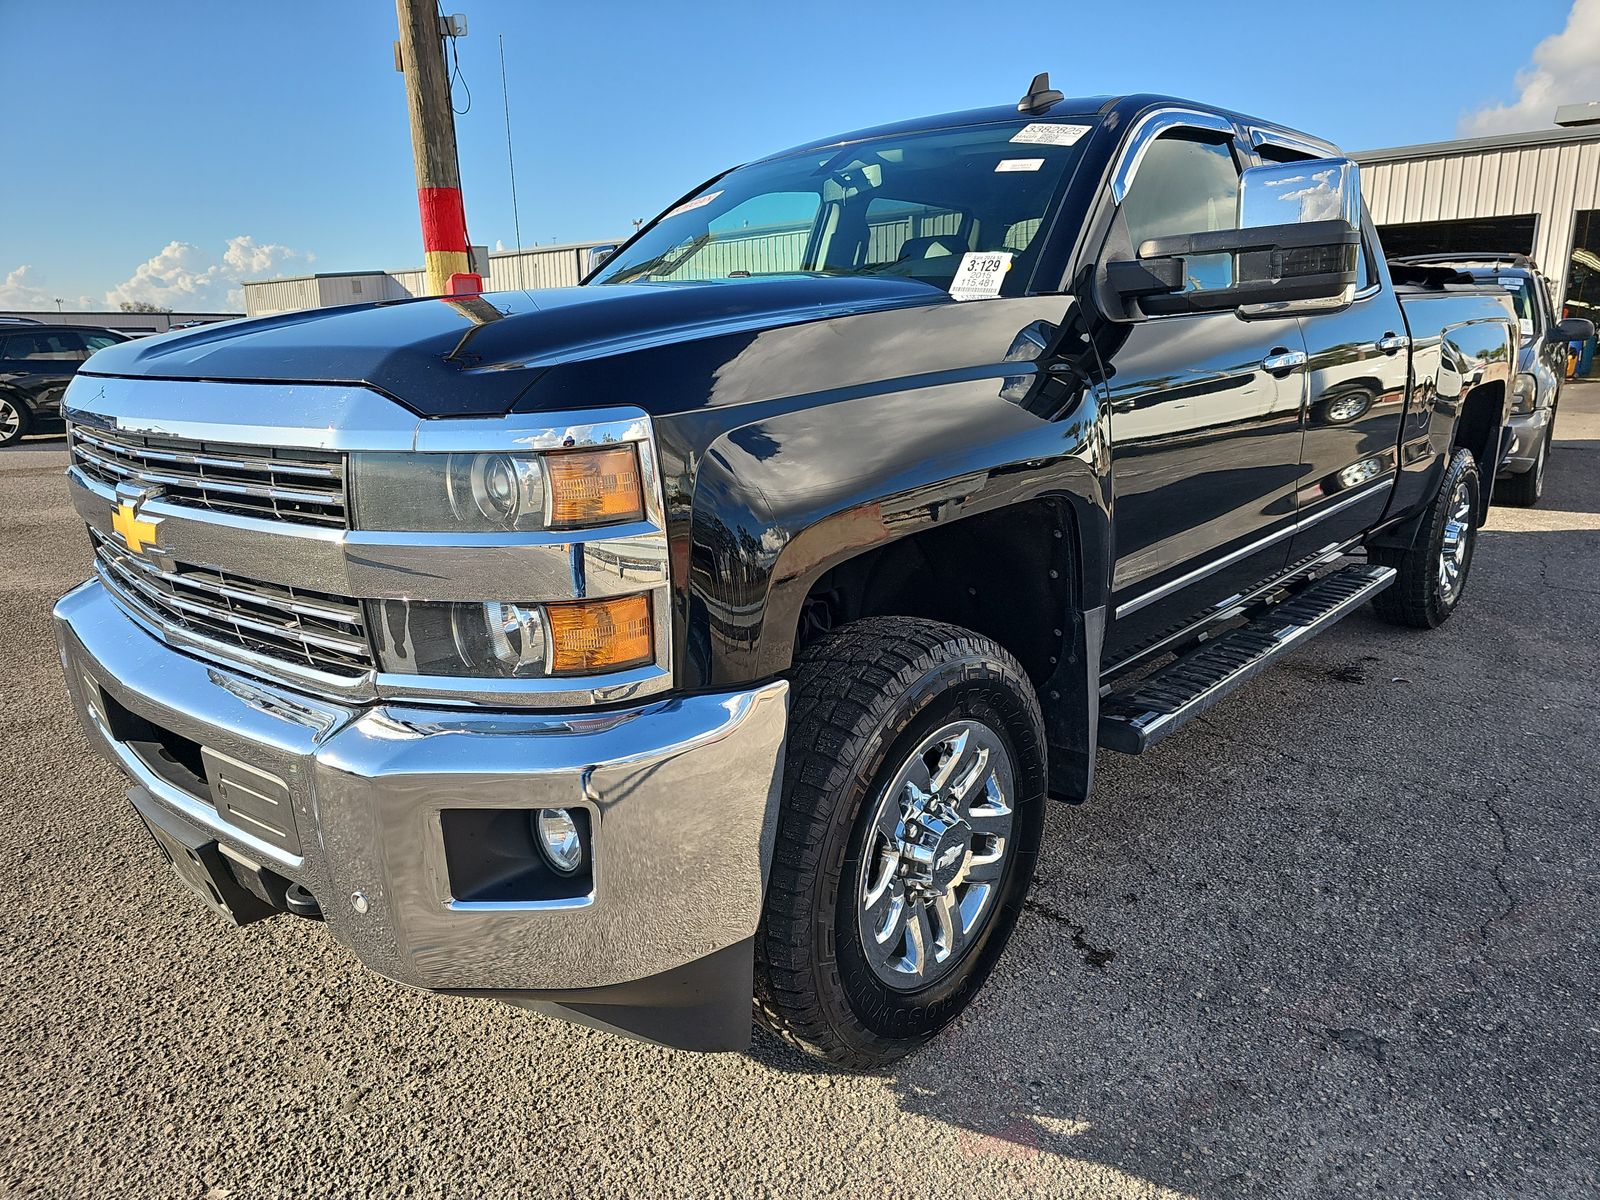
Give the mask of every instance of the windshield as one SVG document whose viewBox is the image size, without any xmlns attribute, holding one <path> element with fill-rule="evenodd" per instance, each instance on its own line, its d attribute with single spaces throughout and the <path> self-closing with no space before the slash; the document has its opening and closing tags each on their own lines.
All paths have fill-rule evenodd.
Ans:
<svg viewBox="0 0 1600 1200">
<path fill-rule="evenodd" d="M 1525 275 L 1500 274 L 1492 277 L 1497 283 L 1509 293 L 1513 301 L 1523 339 L 1530 339 L 1535 333 L 1535 305 L 1531 280 Z"/>
<path fill-rule="evenodd" d="M 662 216 L 601 269 L 592 284 L 708 281 L 778 275 L 872 275 L 908 278 L 947 290 L 961 273 L 959 294 L 1020 295 L 1039 248 L 1041 225 L 1049 207 L 1077 161 L 1093 117 L 1044 122 L 1019 120 L 959 129 L 886 136 L 761 162 L 732 171 Z M 962 266 L 963 258 L 980 251 L 986 259 Z"/>
</svg>

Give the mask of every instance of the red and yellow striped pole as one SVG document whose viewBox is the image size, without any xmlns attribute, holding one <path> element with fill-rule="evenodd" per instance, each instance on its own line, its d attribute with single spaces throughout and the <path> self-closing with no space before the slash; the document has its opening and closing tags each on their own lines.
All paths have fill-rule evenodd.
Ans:
<svg viewBox="0 0 1600 1200">
<path fill-rule="evenodd" d="M 444 56 L 444 37 L 435 0 L 396 0 L 399 27 L 398 64 L 405 77 L 428 289 L 431 295 L 471 294 L 482 290 L 481 278 L 471 273 L 470 252 L 461 190 L 449 80 Z"/>
<path fill-rule="evenodd" d="M 457 294 L 455 277 L 471 275 L 470 248 L 466 228 L 462 195 L 460 187 L 418 187 L 418 200 L 423 238 L 425 263 L 430 291 L 436 294 Z M 481 292 L 481 286 L 470 290 Z"/>
</svg>

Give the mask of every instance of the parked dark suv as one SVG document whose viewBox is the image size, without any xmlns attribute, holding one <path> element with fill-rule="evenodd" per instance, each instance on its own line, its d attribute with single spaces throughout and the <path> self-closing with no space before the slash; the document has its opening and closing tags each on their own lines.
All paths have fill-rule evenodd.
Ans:
<svg viewBox="0 0 1600 1200">
<path fill-rule="evenodd" d="M 96 350 L 132 339 L 126 335 L 96 326 L 26 324 L 8 322 L 0 325 L 0 446 L 12 445 L 35 428 L 60 426 L 60 398 L 81 364 Z"/>
<path fill-rule="evenodd" d="M 1514 384 L 1511 424 L 1513 438 L 1500 465 L 1493 499 L 1521 506 L 1535 505 L 1542 495 L 1545 474 L 1562 383 L 1565 379 L 1569 344 L 1595 337 L 1595 324 L 1584 318 L 1557 319 L 1551 299 L 1553 288 L 1532 259 L 1520 254 L 1479 254 L 1464 253 L 1413 257 L 1402 260 L 1413 264 L 1454 268 L 1479 281 L 1496 283 L 1510 292 L 1519 318 L 1521 345 Z"/>
</svg>

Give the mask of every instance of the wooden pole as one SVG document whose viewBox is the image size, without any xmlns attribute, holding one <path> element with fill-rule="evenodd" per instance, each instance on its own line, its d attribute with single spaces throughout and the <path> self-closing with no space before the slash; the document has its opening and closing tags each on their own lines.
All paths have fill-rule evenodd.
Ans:
<svg viewBox="0 0 1600 1200">
<path fill-rule="evenodd" d="M 396 0 L 399 34 L 399 61 L 405 81 L 429 294 L 440 295 L 481 290 L 481 281 L 471 276 L 470 251 L 461 192 L 450 87 L 436 0 Z"/>
</svg>

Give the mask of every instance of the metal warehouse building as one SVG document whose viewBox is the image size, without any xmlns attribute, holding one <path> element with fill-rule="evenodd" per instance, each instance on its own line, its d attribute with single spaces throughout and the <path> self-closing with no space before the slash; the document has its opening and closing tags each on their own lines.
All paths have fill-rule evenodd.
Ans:
<svg viewBox="0 0 1600 1200">
<path fill-rule="evenodd" d="M 1554 298 L 1572 314 L 1600 319 L 1600 125 L 1584 126 L 1367 151 L 1352 155 L 1362 166 L 1362 190 L 1389 255 L 1456 252 L 1513 252 L 1531 255 L 1554 284 Z M 328 274 L 245 283 L 244 290 L 249 315 L 262 315 L 299 309 L 423 295 L 426 287 L 422 269 L 396 271 Z M 490 254 L 485 282 L 489 290 L 571 286 L 586 272 L 591 242 Z M 751 231 L 749 241 L 774 244 L 793 231 Z M 753 248 L 744 244 L 738 250 L 748 258 Z"/>
<path fill-rule="evenodd" d="M 1362 192 L 1390 256 L 1461 251 L 1521 253 L 1531 255 L 1554 284 L 1554 298 L 1574 315 L 1600 319 L 1600 127 L 1589 126 L 1408 146 L 1353 154 L 1362 167 Z"/>
<path fill-rule="evenodd" d="M 243 286 L 247 314 L 251 316 L 262 316 L 303 309 L 406 298 L 427 295 L 425 270 L 417 268 L 387 271 L 328 273 L 246 282 Z M 489 254 L 483 281 L 487 291 L 574 286 L 586 271 L 590 247 L 616 243 L 576 243 Z"/>
</svg>

